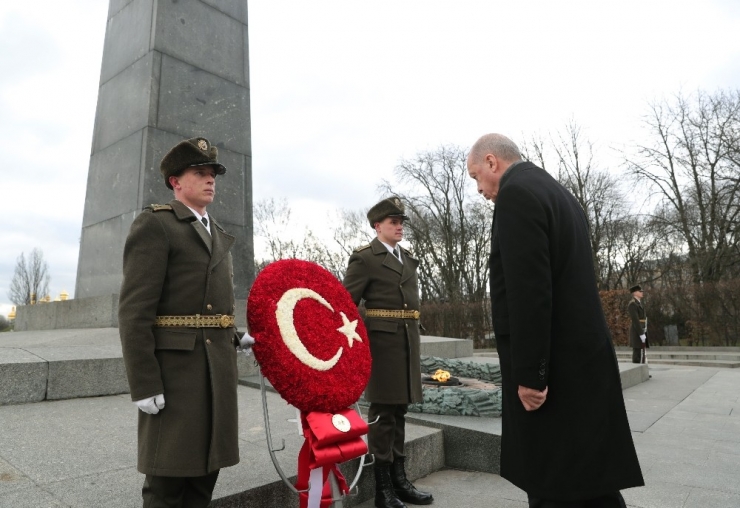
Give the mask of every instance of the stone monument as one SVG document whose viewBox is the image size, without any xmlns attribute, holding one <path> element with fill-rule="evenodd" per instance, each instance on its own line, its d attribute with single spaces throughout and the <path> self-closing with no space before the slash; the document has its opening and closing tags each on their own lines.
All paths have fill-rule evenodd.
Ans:
<svg viewBox="0 0 740 508">
<path fill-rule="evenodd" d="M 227 174 L 217 177 L 216 198 L 208 211 L 237 239 L 233 250 L 236 299 L 245 299 L 254 275 L 253 261 L 250 110 L 247 5 L 246 0 L 110 0 L 83 219 L 75 293 L 75 299 L 110 296 L 118 293 L 121 284 L 123 246 L 131 224 L 138 213 L 150 203 L 166 203 L 172 199 L 172 192 L 164 186 L 159 170 L 159 162 L 168 149 L 182 139 L 198 136 L 207 137 L 219 150 L 219 161 L 227 167 Z"/>
</svg>

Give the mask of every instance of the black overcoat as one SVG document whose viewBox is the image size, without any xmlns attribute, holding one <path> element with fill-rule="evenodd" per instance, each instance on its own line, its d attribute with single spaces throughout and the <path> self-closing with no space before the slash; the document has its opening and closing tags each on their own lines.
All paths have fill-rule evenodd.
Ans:
<svg viewBox="0 0 740 508">
<path fill-rule="evenodd" d="M 523 162 L 509 169 L 501 179 L 494 214 L 490 263 L 490 278 L 493 319 L 503 379 L 503 429 L 501 451 L 501 476 L 536 498 L 568 501 L 597 497 L 602 494 L 644 484 L 625 411 L 618 365 L 598 294 L 593 268 L 588 228 L 584 213 L 573 196 L 547 173 L 530 162 Z M 538 410 L 527 413 L 517 395 L 518 385 L 542 390 L 548 386 L 547 400 Z"/>
<path fill-rule="evenodd" d="M 163 476 L 197 477 L 239 462 L 235 328 L 154 328 L 155 316 L 233 314 L 235 309 L 232 258 L 229 251 L 235 238 L 226 233 L 211 216 L 211 236 L 187 207 L 174 199 L 167 207 L 148 207 L 134 220 L 124 248 L 123 277 L 119 305 L 119 328 L 125 366 L 133 401 L 164 393 L 166 407 L 154 416 L 138 410 L 138 469 L 141 473 Z"/>
<path fill-rule="evenodd" d="M 365 399 L 370 402 L 384 404 L 405 404 L 421 402 L 422 398 L 420 362 L 420 337 L 418 320 L 370 317 L 365 319 L 370 343 L 372 362 L 371 376 L 365 392 Z M 403 249 L 404 263 L 400 263 L 377 238 L 369 244 L 354 251 L 349 260 L 343 283 L 357 305 L 364 299 L 366 308 L 390 310 L 419 310 L 419 293 L 417 275 L 418 260 L 413 257 L 409 251 Z"/>
</svg>

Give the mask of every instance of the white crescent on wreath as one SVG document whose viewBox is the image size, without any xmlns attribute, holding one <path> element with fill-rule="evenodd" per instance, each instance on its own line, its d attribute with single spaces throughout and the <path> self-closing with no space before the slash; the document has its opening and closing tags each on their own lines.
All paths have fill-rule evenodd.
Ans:
<svg viewBox="0 0 740 508">
<path fill-rule="evenodd" d="M 317 371 L 327 371 L 333 368 L 342 356 L 343 349 L 341 345 L 330 360 L 321 360 L 310 353 L 298 335 L 294 321 L 294 308 L 301 299 L 311 299 L 316 301 L 333 312 L 335 312 L 332 306 L 319 293 L 307 288 L 293 288 L 284 292 L 277 304 L 276 317 L 282 340 L 291 353 L 303 364 Z M 350 321 L 344 312 L 340 312 L 344 324 L 336 329 L 347 337 L 349 347 L 351 348 L 355 340 L 362 342 L 362 338 L 356 331 L 358 320 Z"/>
</svg>

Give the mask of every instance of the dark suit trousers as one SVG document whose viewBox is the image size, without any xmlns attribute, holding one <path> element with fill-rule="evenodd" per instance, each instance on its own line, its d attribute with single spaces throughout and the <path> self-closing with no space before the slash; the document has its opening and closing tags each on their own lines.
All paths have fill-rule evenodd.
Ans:
<svg viewBox="0 0 740 508">
<path fill-rule="evenodd" d="M 528 496 L 530 508 L 626 508 L 625 501 L 619 492 L 588 500 L 578 501 L 553 501 L 540 499 L 532 496 Z"/>
<path fill-rule="evenodd" d="M 207 508 L 211 500 L 213 491 L 218 477 L 219 470 L 207 475 L 198 477 L 171 477 L 146 475 L 142 490 L 143 508 Z"/>
<path fill-rule="evenodd" d="M 404 457 L 405 423 L 405 416 L 408 406 L 405 404 L 399 405 L 371 403 L 368 412 L 368 421 L 372 422 L 378 417 L 377 423 L 369 425 L 368 438 L 368 451 L 374 455 L 376 464 L 391 464 L 395 459 Z"/>
</svg>

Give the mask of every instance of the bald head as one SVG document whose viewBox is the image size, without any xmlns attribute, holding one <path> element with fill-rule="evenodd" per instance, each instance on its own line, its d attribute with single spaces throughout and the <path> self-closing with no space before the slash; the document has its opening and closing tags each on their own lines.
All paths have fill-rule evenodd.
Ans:
<svg viewBox="0 0 740 508">
<path fill-rule="evenodd" d="M 485 135 L 478 139 L 472 147 L 469 154 L 469 160 L 473 162 L 480 162 L 486 155 L 491 154 L 506 162 L 513 163 L 522 160 L 519 149 L 515 143 L 505 136 L 495 133 L 491 133 Z"/>
<path fill-rule="evenodd" d="M 482 136 L 471 148 L 467 161 L 468 175 L 476 182 L 478 191 L 485 199 L 496 202 L 501 178 L 508 168 L 514 163 L 522 160 L 519 150 L 515 143 L 503 135 L 493 133 Z"/>
</svg>

